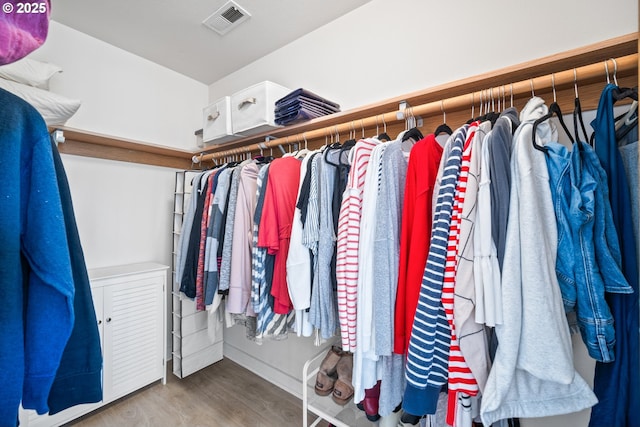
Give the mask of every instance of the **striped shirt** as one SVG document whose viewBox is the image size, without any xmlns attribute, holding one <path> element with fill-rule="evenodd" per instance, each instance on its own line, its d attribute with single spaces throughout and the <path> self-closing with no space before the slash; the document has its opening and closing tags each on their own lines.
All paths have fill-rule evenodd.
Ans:
<svg viewBox="0 0 640 427">
<path fill-rule="evenodd" d="M 267 254 L 267 249 L 257 245 L 261 215 L 264 202 L 264 195 L 268 178 L 268 174 L 269 164 L 262 165 L 257 177 L 256 202 L 256 208 L 254 213 L 252 231 L 252 278 L 251 303 L 256 314 L 256 332 L 255 341 L 259 343 L 263 342 L 266 338 L 280 340 L 287 337 L 289 327 L 293 320 L 293 316 L 275 314 L 269 304 L 269 287 L 266 270 L 267 257 L 273 257 Z"/>
<path fill-rule="evenodd" d="M 458 392 L 464 393 L 468 395 L 478 395 L 478 385 L 462 354 L 456 332 L 454 320 L 454 290 L 457 271 L 462 215 L 469 175 L 472 147 L 471 143 L 477 130 L 477 124 L 473 123 L 469 128 L 463 154 L 455 195 L 448 240 L 446 263 L 442 291 L 442 303 L 450 326 L 451 336 L 449 355 L 448 376 L 449 408 L 447 414 L 447 422 L 453 426 Z"/>
<path fill-rule="evenodd" d="M 468 124 L 456 131 L 453 138 L 449 138 L 450 148 L 444 151 L 449 153 L 443 160 L 442 176 L 437 196 L 429 250 L 409 344 L 405 374 L 407 381 L 403 403 L 403 407 L 409 414 L 422 415 L 435 412 L 439 391 L 447 381 L 449 352 L 451 337 L 449 325 L 442 303 L 442 290 L 445 271 L 450 227 L 457 181 L 460 171 L 463 145 L 466 140 Z"/>
<path fill-rule="evenodd" d="M 367 167 L 373 148 L 381 142 L 374 139 L 359 140 L 350 153 L 351 167 L 349 174 L 347 187 L 344 193 L 341 205 L 338 224 L 336 264 L 337 296 L 339 319 L 342 341 L 342 350 L 354 352 L 356 345 L 356 314 L 358 271 L 358 256 L 363 187 Z"/>
</svg>

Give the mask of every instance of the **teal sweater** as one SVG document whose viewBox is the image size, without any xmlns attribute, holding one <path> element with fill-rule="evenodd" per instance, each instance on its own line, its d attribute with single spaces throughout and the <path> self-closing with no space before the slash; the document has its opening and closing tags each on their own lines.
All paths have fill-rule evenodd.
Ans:
<svg viewBox="0 0 640 427">
<path fill-rule="evenodd" d="M 42 118 L 33 107 L 10 93 L 0 89 L 0 234 L 0 295 L 3 305 L 0 315 L 2 330 L 0 334 L 0 426 L 16 426 L 18 409 L 21 400 L 24 407 L 44 413 L 48 410 L 47 403 L 48 394 L 73 324 L 73 306 L 74 288 L 70 265 L 70 258 L 48 131 Z"/>
</svg>

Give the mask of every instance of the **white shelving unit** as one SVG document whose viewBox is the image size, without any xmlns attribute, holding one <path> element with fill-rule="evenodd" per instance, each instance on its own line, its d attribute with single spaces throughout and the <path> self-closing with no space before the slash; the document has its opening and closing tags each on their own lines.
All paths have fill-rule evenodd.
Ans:
<svg viewBox="0 0 640 427">
<path fill-rule="evenodd" d="M 310 426 L 316 426 L 323 420 L 327 421 L 337 427 L 369 427 L 378 425 L 378 423 L 369 421 L 366 417 L 365 412 L 358 409 L 352 399 L 344 406 L 336 404 L 330 396 L 320 396 L 316 394 L 314 388 L 316 376 L 319 370 L 319 366 L 328 350 L 324 350 L 305 363 L 303 367 L 303 427 L 308 426 L 308 411 L 318 416 Z"/>
<path fill-rule="evenodd" d="M 174 201 L 172 279 L 172 340 L 173 372 L 178 378 L 183 378 L 222 359 L 223 355 L 223 346 L 222 331 L 216 332 L 216 339 L 212 342 L 208 329 L 208 311 L 196 311 L 195 302 L 181 294 L 177 288 L 176 272 L 177 262 L 177 253 L 186 207 L 189 202 L 192 189 L 191 183 L 194 176 L 198 174 L 198 171 L 180 171 L 176 173 Z"/>
</svg>

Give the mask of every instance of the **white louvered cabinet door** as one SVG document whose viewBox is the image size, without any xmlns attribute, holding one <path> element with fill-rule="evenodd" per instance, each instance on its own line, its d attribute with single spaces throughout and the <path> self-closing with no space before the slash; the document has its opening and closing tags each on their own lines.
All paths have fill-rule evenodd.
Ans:
<svg viewBox="0 0 640 427">
<path fill-rule="evenodd" d="M 111 401 L 142 387 L 162 377 L 164 369 L 163 351 L 164 341 L 163 317 L 164 279 L 157 276 L 132 278 L 132 281 L 104 286 L 103 344 L 104 360 L 104 393 L 105 401 Z"/>
</svg>

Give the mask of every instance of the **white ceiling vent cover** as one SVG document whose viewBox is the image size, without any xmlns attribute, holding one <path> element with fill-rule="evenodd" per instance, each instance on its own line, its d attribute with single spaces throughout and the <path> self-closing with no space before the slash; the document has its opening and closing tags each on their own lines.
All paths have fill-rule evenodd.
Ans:
<svg viewBox="0 0 640 427">
<path fill-rule="evenodd" d="M 242 7 L 233 1 L 228 1 L 208 18 L 203 21 L 204 25 L 221 35 L 223 35 L 235 28 L 241 23 L 247 20 L 251 15 Z"/>
</svg>

